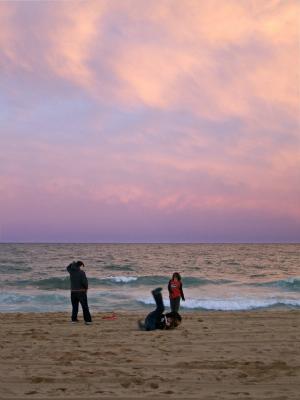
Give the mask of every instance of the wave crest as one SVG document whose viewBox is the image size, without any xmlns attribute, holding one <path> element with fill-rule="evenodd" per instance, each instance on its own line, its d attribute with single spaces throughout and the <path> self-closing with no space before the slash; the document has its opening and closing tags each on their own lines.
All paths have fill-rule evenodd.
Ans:
<svg viewBox="0 0 300 400">
<path fill-rule="evenodd" d="M 242 298 L 238 299 L 191 299 L 181 302 L 181 308 L 192 310 L 220 311 L 243 311 L 259 309 L 263 309 L 281 307 L 287 307 L 296 308 L 300 307 L 300 300 L 292 299 L 253 299 Z M 149 305 L 154 304 L 154 300 L 149 297 L 142 299 L 138 299 L 138 303 L 139 302 L 148 306 Z"/>
<path fill-rule="evenodd" d="M 266 282 L 256 283 L 250 284 L 253 286 L 257 286 L 274 287 L 286 290 L 296 291 L 300 291 L 300 278 L 298 277 L 292 277 L 285 279 L 281 280 Z"/>
</svg>

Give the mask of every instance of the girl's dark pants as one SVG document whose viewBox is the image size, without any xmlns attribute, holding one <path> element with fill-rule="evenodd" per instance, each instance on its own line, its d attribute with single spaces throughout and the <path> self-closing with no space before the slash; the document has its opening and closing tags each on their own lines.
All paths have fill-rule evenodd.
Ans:
<svg viewBox="0 0 300 400">
<path fill-rule="evenodd" d="M 152 294 L 156 303 L 156 309 L 150 313 L 148 315 L 145 320 L 145 328 L 147 331 L 154 330 L 157 328 L 157 323 L 159 323 L 165 308 L 164 307 L 161 291 L 156 291 L 155 289 L 152 293 Z"/>
<path fill-rule="evenodd" d="M 178 313 L 180 305 L 180 297 L 176 297 L 178 298 L 170 299 L 170 304 L 171 312 L 175 312 Z"/>
<path fill-rule="evenodd" d="M 76 321 L 77 319 L 79 303 L 80 303 L 83 311 L 84 322 L 90 322 L 92 321 L 88 306 L 87 295 L 85 291 L 71 291 L 72 312 L 72 321 Z"/>
</svg>

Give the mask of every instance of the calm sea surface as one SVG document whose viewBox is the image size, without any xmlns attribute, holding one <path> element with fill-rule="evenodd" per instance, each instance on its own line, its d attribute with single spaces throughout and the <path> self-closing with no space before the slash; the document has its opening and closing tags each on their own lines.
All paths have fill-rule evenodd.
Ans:
<svg viewBox="0 0 300 400">
<path fill-rule="evenodd" d="M 0 312 L 19 311 L 67 311 L 71 309 L 69 296 L 69 277 L 65 268 L 72 260 L 82 260 L 86 265 L 85 269 L 90 285 L 88 296 L 91 311 L 150 310 L 153 306 L 150 290 L 158 286 L 163 287 L 165 305 L 169 306 L 167 284 L 173 272 L 178 271 L 182 276 L 186 301 L 181 303 L 182 312 L 190 310 L 241 310 L 275 308 L 300 308 L 300 244 L 123 244 L 0 244 Z"/>
</svg>

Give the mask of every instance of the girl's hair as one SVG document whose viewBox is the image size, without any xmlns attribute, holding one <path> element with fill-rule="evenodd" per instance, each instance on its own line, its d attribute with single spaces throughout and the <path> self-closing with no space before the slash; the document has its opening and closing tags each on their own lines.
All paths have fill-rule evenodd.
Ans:
<svg viewBox="0 0 300 400">
<path fill-rule="evenodd" d="M 174 274 L 173 272 L 172 279 L 176 279 L 175 278 L 179 281 L 181 281 L 181 275 L 177 272 L 175 272 Z"/>
<path fill-rule="evenodd" d="M 173 329 L 177 327 L 181 324 L 182 318 L 179 313 L 175 312 L 170 312 L 172 313 L 167 314 L 167 318 L 170 319 L 170 323 L 169 326 L 166 326 L 166 329 Z"/>
<path fill-rule="evenodd" d="M 76 263 L 78 267 L 79 267 L 83 266 L 84 268 L 84 263 L 83 262 L 78 260 Z"/>
</svg>

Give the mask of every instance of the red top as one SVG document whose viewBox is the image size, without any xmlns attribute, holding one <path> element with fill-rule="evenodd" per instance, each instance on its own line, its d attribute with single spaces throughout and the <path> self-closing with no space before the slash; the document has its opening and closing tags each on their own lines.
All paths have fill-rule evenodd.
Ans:
<svg viewBox="0 0 300 400">
<path fill-rule="evenodd" d="M 182 296 L 182 285 L 181 281 L 175 280 L 170 280 L 169 283 L 168 287 L 169 289 L 169 295 L 171 299 L 174 299 Z"/>
</svg>

